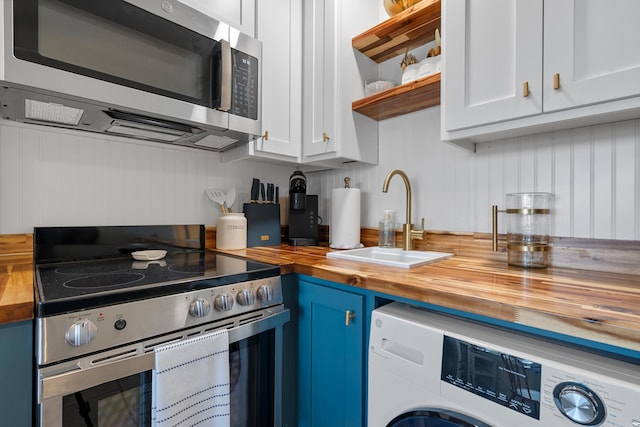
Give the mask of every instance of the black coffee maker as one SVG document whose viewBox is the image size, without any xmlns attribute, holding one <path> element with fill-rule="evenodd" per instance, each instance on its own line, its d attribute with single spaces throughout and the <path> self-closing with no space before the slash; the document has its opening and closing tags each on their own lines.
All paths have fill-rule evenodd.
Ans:
<svg viewBox="0 0 640 427">
<path fill-rule="evenodd" d="M 301 171 L 297 170 L 292 173 L 289 182 L 289 198 L 290 202 L 289 211 L 289 229 L 288 231 L 290 244 L 294 246 L 308 246 L 317 245 L 318 241 L 318 195 L 306 195 L 306 186 L 307 182 L 306 177 Z"/>
</svg>

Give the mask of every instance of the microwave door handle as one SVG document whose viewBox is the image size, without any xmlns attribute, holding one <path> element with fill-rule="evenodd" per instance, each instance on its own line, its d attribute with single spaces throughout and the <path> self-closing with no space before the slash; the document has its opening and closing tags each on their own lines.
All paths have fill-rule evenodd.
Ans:
<svg viewBox="0 0 640 427">
<path fill-rule="evenodd" d="M 232 60 L 230 43 L 226 40 L 220 40 L 221 52 L 221 96 L 219 110 L 228 111 L 231 107 L 232 72 Z"/>
</svg>

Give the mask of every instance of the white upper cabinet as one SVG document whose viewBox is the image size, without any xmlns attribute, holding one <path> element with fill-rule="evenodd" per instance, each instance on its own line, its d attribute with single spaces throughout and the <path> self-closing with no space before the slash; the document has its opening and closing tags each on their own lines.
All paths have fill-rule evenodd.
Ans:
<svg viewBox="0 0 640 427">
<path fill-rule="evenodd" d="M 299 163 L 301 159 L 302 114 L 302 3 L 298 0 L 259 0 L 257 4 L 256 16 L 257 20 L 256 27 L 257 37 L 262 43 L 263 50 L 262 73 L 262 137 L 247 144 L 222 153 L 222 161 L 252 157 L 288 163 Z"/>
<path fill-rule="evenodd" d="M 181 2 L 235 28 L 250 36 L 255 36 L 255 0 L 178 0 Z"/>
<path fill-rule="evenodd" d="M 633 0 L 615 0 L 604 2 L 597 0 L 487 0 L 480 2 L 469 0 L 442 0 L 443 39 L 442 104 L 442 139 L 473 149 L 474 143 L 538 132 L 640 117 L 640 50 L 634 48 L 634 43 L 640 39 L 640 28 L 635 21 L 640 14 L 640 2 Z"/>
<path fill-rule="evenodd" d="M 262 137 L 248 144 L 222 153 L 222 160 L 227 161 L 250 157 L 297 164 L 303 169 L 309 169 L 341 167 L 343 162 L 355 161 L 378 163 L 378 122 L 352 111 L 352 101 L 364 97 L 364 78 L 377 76 L 377 65 L 352 48 L 352 37 L 379 22 L 377 4 L 368 0 L 312 0 L 301 2 L 297 0 L 261 0 L 256 3 L 256 35 L 263 45 L 262 84 Z"/>
<path fill-rule="evenodd" d="M 640 95 L 640 50 L 637 45 L 640 40 L 640 26 L 637 21 L 640 16 L 640 3 L 636 0 L 611 0 L 607 1 L 591 0 L 558 0 L 545 3 L 544 20 L 544 80 L 550 83 L 544 85 L 544 111 L 553 111 Z M 554 74 L 558 74 L 559 88 L 554 90 L 553 79 Z"/>
<path fill-rule="evenodd" d="M 453 130 L 536 114 L 542 112 L 542 0 L 490 0 L 476 1 L 444 0 L 443 5 L 443 27 L 446 32 L 443 37 L 443 47 L 447 85 L 443 90 L 446 101 L 445 130 Z M 523 96 L 523 82 L 528 82 L 529 96 Z"/>
<path fill-rule="evenodd" d="M 378 4 L 369 0 L 309 0 L 304 2 L 303 89 L 303 130 L 302 149 L 303 163 L 315 165 L 340 166 L 342 162 L 355 161 L 378 163 L 378 122 L 353 111 L 351 102 L 364 96 L 364 75 L 375 76 L 377 72 L 377 65 L 352 48 L 352 37 L 378 23 Z M 363 59 L 358 61 L 358 55 Z"/>
<path fill-rule="evenodd" d="M 263 137 L 256 141 L 256 151 L 263 153 L 266 158 L 271 156 L 288 161 L 298 162 L 301 156 L 302 116 L 302 3 L 298 0 L 259 0 L 257 4 L 258 23 L 257 28 L 258 36 L 263 43 L 263 77 L 262 92 L 263 100 L 262 117 Z"/>
</svg>

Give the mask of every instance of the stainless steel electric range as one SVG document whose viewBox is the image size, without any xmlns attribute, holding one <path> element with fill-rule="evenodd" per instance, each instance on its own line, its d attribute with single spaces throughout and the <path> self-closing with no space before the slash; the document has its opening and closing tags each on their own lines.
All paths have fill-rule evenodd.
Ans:
<svg viewBox="0 0 640 427">
<path fill-rule="evenodd" d="M 162 226 L 46 227 L 34 229 L 36 316 L 35 341 L 37 372 L 37 414 L 40 426 L 150 426 L 151 382 L 155 347 L 225 327 L 229 332 L 232 385 L 232 426 L 279 426 L 282 360 L 282 325 L 289 320 L 289 311 L 284 307 L 279 267 L 205 250 L 205 234 L 203 225 Z M 142 250 L 167 251 L 148 260 L 136 260 L 131 255 Z"/>
</svg>

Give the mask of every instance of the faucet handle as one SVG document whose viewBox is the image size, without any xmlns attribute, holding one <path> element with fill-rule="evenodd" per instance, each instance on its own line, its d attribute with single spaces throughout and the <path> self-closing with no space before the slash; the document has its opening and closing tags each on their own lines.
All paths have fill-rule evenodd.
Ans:
<svg viewBox="0 0 640 427">
<path fill-rule="evenodd" d="M 411 230 L 410 233 L 410 238 L 413 239 L 423 240 L 424 236 L 424 230 L 425 232 L 424 225 L 424 216 L 421 220 L 421 229 L 417 230 Z"/>
</svg>

